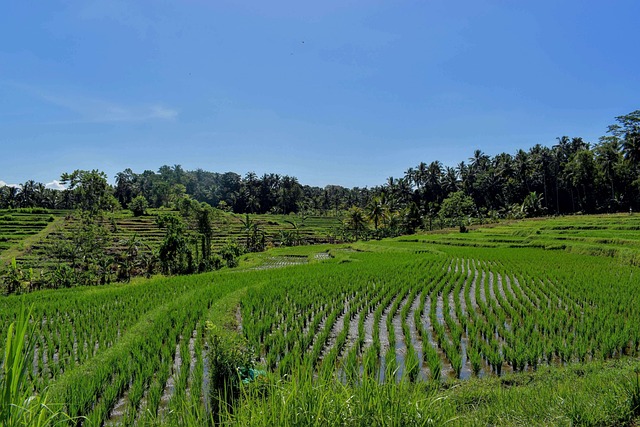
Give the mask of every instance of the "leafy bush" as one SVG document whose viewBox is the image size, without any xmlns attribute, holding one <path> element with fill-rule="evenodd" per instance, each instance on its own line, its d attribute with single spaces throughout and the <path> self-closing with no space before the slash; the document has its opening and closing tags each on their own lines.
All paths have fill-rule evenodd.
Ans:
<svg viewBox="0 0 640 427">
<path fill-rule="evenodd" d="M 238 266 L 238 258 L 242 255 L 243 251 L 241 247 L 234 242 L 229 241 L 221 248 L 219 253 L 221 258 L 225 261 L 227 267 L 232 268 Z"/>
<path fill-rule="evenodd" d="M 210 322 L 207 322 L 207 327 L 209 346 L 209 353 L 210 397 L 211 407 L 215 418 L 219 419 L 221 412 L 232 412 L 234 403 L 239 399 L 242 381 L 241 370 L 246 371 L 254 368 L 254 359 L 253 352 L 247 348 L 247 344 L 235 336 L 225 333 Z"/>
<path fill-rule="evenodd" d="M 141 195 L 136 196 L 130 203 L 128 207 L 132 212 L 134 216 L 138 217 L 146 214 L 146 211 L 148 207 L 148 203 L 145 197 Z"/>
</svg>

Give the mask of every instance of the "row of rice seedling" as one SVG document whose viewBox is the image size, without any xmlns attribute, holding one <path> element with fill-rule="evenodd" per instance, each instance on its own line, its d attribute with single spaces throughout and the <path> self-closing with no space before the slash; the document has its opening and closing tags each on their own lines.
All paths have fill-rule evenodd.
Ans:
<svg viewBox="0 0 640 427">
<path fill-rule="evenodd" d="M 606 340 L 597 340 L 598 332 L 606 327 L 606 332 L 602 331 L 610 341 L 620 337 L 618 343 L 611 346 L 615 350 L 601 355 L 606 358 L 616 354 L 622 354 L 636 351 L 635 341 L 637 324 L 620 320 L 631 315 L 629 304 L 617 305 L 624 308 L 618 313 L 610 313 L 606 306 L 611 306 L 609 300 L 601 300 L 596 311 L 592 299 L 588 300 L 581 296 L 579 291 L 570 288 L 577 282 L 575 273 L 573 278 L 560 277 L 550 274 L 549 270 L 541 271 L 534 265 L 519 265 L 515 267 L 509 266 L 509 270 L 518 270 L 522 272 L 509 279 L 509 275 L 503 272 L 496 275 L 496 283 L 504 282 L 508 285 L 502 288 L 496 287 L 494 294 L 488 301 L 488 308 L 506 321 L 505 325 L 511 324 L 510 328 L 501 327 L 499 322 L 496 329 L 505 339 L 507 352 L 514 356 L 515 347 L 535 348 L 539 357 L 527 356 L 527 364 L 534 367 L 542 353 L 546 354 L 548 362 L 557 357 L 562 362 L 585 359 L 589 353 L 594 354 L 596 349 L 590 349 L 591 345 L 606 347 Z M 597 280 L 611 281 L 611 272 L 604 270 L 595 270 L 587 264 L 579 272 L 591 274 L 589 292 L 598 287 Z M 512 360 L 520 369 L 524 363 Z M 631 289 L 637 289 L 637 284 L 628 283 Z M 484 309 L 481 299 L 478 305 L 482 313 Z M 629 288 L 624 287 L 621 292 L 626 293 Z M 540 346 L 545 347 L 544 351 L 539 350 Z M 628 297 L 636 298 L 633 294 Z"/>
<path fill-rule="evenodd" d="M 22 303 L 33 307 L 35 350 L 29 381 L 31 389 L 44 391 L 47 387 L 51 401 L 60 403 L 71 417 L 86 417 L 83 425 L 127 425 L 156 423 L 181 411 L 186 401 L 204 415 L 207 400 L 204 321 L 213 302 L 232 291 L 257 284 L 252 274 L 219 274 L 157 279 L 136 284 L 99 288 L 80 288 L 58 291 L 42 291 L 18 297 L 13 296 L 0 299 L 2 322 L 11 322 Z"/>
<path fill-rule="evenodd" d="M 32 380 L 37 390 L 42 390 L 64 372 L 82 364 L 113 345 L 129 328 L 137 323 L 142 315 L 157 306 L 173 299 L 196 286 L 188 282 L 177 289 L 171 281 L 159 280 L 148 284 L 125 287 L 55 291 L 46 291 L 27 295 L 20 297 L 12 296 L 0 299 L 0 324 L 7 325 L 15 316 L 20 299 L 26 304 L 34 306 L 33 317 L 37 323 L 36 334 L 36 348 L 31 374 Z"/>
<path fill-rule="evenodd" d="M 336 368 L 344 378 L 353 378 L 358 365 L 362 372 L 384 378 L 403 371 L 408 378 L 417 379 L 415 358 L 423 358 L 422 377 L 439 378 L 444 365 L 450 366 L 455 377 L 492 371 L 500 376 L 505 368 L 516 371 L 535 368 L 541 363 L 581 361 L 596 357 L 607 358 L 637 351 L 638 325 L 620 321 L 633 315 L 627 304 L 613 305 L 610 310 L 599 308 L 610 302 L 600 294 L 596 303 L 592 290 L 584 294 L 580 283 L 588 277 L 586 272 L 610 282 L 617 273 L 605 270 L 594 271 L 583 257 L 565 253 L 548 269 L 531 260 L 532 256 L 515 257 L 500 249 L 462 248 L 448 249 L 450 256 L 427 254 L 393 254 L 394 259 L 378 254 L 357 254 L 363 260 L 372 259 L 365 271 L 356 264 L 328 264 L 323 266 L 324 272 L 306 275 L 302 280 L 287 278 L 274 287 L 257 289 L 254 300 L 243 305 L 244 333 L 250 341 L 258 336 L 262 319 L 279 318 L 275 332 L 253 342 L 262 349 L 270 368 L 279 367 L 286 357 L 287 373 L 292 372 L 297 360 L 304 360 L 308 369 L 317 370 L 320 354 L 329 355 L 322 369 L 330 372 L 343 349 L 352 316 L 358 311 L 358 333 L 353 346 L 348 346 Z M 586 269 L 569 277 L 555 265 L 570 265 L 575 260 L 577 269 Z M 560 255 L 537 250 L 521 249 L 551 259 Z M 287 346 L 272 344 L 270 337 L 288 337 Z M 415 300 L 418 305 L 413 311 L 413 331 L 407 321 Z M 338 338 L 327 344 L 330 333 Z M 373 311 L 373 321 L 364 328 Z M 287 304 L 276 305 L 270 301 L 283 301 Z M 371 344 L 366 346 L 366 336 L 370 336 Z M 393 266 L 401 265 L 402 274 Z"/>
</svg>

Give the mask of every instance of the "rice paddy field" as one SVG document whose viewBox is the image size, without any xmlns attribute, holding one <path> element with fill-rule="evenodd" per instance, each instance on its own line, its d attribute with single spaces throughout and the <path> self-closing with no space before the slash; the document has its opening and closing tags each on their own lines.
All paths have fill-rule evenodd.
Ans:
<svg viewBox="0 0 640 427">
<path fill-rule="evenodd" d="M 239 269 L 189 276 L 133 280 L 132 284 L 38 292 L 0 298 L 0 324 L 4 332 L 24 305 L 33 307 L 32 317 L 36 327 L 35 351 L 29 360 L 29 381 L 34 391 L 44 392 L 80 425 L 271 425 L 638 425 L 640 413 L 640 216 L 612 215 L 528 220 L 474 228 L 469 233 L 441 232 L 344 245 L 323 245 L 282 248 L 245 256 Z M 230 406 L 217 406 L 211 397 L 211 337 L 214 333 L 241 340 L 265 374 L 243 388 L 241 397 Z"/>
<path fill-rule="evenodd" d="M 77 220 L 71 211 L 39 209 L 0 210 L 0 265 L 8 264 L 15 258 L 18 264 L 24 268 L 32 268 L 35 272 L 56 267 L 56 261 L 51 254 L 51 247 L 59 234 L 72 229 Z M 310 244 L 327 243 L 333 239 L 333 229 L 340 224 L 340 219 L 336 217 L 285 215 L 250 215 L 250 220 L 257 225 L 264 234 L 267 242 L 279 242 L 283 233 L 294 236 L 297 244 Z M 127 210 L 119 211 L 108 215 L 102 220 L 110 233 L 107 251 L 112 255 L 126 250 L 127 242 L 135 236 L 142 247 L 149 251 L 157 250 L 166 232 L 158 226 L 156 220 L 158 215 L 169 212 L 161 209 L 150 209 L 148 215 L 136 217 Z M 212 249 L 217 252 L 229 239 L 241 244 L 245 241 L 244 215 L 219 212 L 215 217 L 212 225 L 214 232 L 212 239 Z"/>
</svg>

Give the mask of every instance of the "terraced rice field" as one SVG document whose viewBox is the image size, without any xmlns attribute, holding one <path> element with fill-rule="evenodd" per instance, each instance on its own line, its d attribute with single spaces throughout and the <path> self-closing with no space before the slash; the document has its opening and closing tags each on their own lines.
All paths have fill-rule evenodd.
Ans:
<svg viewBox="0 0 640 427">
<path fill-rule="evenodd" d="M 333 381 L 355 390 L 371 378 L 381 384 L 450 384 L 457 381 L 499 378 L 511 372 L 526 375 L 547 366 L 579 365 L 610 360 L 636 360 L 640 347 L 640 322 L 636 313 L 640 303 L 640 279 L 632 257 L 608 251 L 605 243 L 600 248 L 607 256 L 587 254 L 572 247 L 558 248 L 551 235 L 561 235 L 558 222 L 525 222 L 475 231 L 465 234 L 441 234 L 346 245 L 280 249 L 248 259 L 246 268 L 192 276 L 136 281 L 132 284 L 35 292 L 21 297 L 11 296 L 0 299 L 0 326 L 4 329 L 16 316 L 22 303 L 34 307 L 33 318 L 37 328 L 36 347 L 29 378 L 35 390 L 49 390 L 51 401 L 62 402 L 69 415 L 86 417 L 83 426 L 118 425 L 185 424 L 185 413 L 203 422 L 210 408 L 206 321 L 245 338 L 255 350 L 260 365 L 280 382 L 309 373 L 321 388 Z M 588 218 L 583 221 L 609 230 L 614 247 L 620 238 L 632 240 L 636 217 Z M 524 241 L 538 230 L 548 235 L 545 241 L 555 246 L 520 245 L 507 237 Z M 596 239 L 584 225 L 580 230 L 581 238 Z M 500 233 L 508 242 L 493 242 Z"/>
<path fill-rule="evenodd" d="M 20 265 L 30 267 L 35 270 L 46 269 L 55 265 L 56 261 L 51 256 L 51 247 L 59 234 L 71 229 L 76 221 L 71 215 L 71 211 L 51 211 L 45 214 L 38 214 L 19 212 L 0 211 L 0 262 L 7 263 L 14 257 Z M 113 255 L 126 249 L 127 242 L 135 236 L 141 247 L 151 252 L 158 247 L 165 235 L 165 231 L 157 226 L 156 220 L 159 210 L 152 210 L 148 216 L 134 217 L 126 210 L 106 217 L 103 223 L 111 233 L 109 246 L 106 251 Z M 279 234 L 283 231 L 295 231 L 291 222 L 298 224 L 297 234 L 301 244 L 325 243 L 329 241 L 332 228 L 340 224 L 340 220 L 335 217 L 307 217 L 303 223 L 296 215 L 252 215 L 251 220 L 255 222 L 265 234 L 266 242 L 278 242 Z M 242 245 L 246 237 L 242 221 L 244 217 L 240 215 L 222 213 L 215 218 L 213 225 L 214 233 L 212 240 L 213 251 L 217 251 L 229 240 L 235 241 Z"/>
<path fill-rule="evenodd" d="M 51 226 L 53 222 L 64 213 L 61 211 L 48 211 L 45 213 L 33 213 L 29 210 L 0 210 L 0 254 L 10 248 L 19 244 L 29 238 L 37 235 L 47 228 Z"/>
</svg>

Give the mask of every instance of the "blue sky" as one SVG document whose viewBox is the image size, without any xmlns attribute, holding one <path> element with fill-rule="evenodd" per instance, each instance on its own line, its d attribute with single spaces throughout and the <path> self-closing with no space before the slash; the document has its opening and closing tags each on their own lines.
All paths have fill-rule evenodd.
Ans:
<svg viewBox="0 0 640 427">
<path fill-rule="evenodd" d="M 26 0 L 5 3 L 0 23 L 0 182 L 17 183 L 30 179 L 48 183 L 75 169 L 100 169 L 111 177 L 128 167 L 137 172 L 180 163 L 185 169 L 290 174 L 311 185 L 375 186 L 419 163 L 439 160 L 450 166 L 470 157 L 476 148 L 493 155 L 539 144 L 550 145 L 561 135 L 581 136 L 594 144 L 616 117 L 640 108 L 640 57 L 638 53 L 640 2 L 634 0 L 602 2 L 570 1 L 511 1 L 505 0 L 429 1 L 325 0 L 320 2 L 292 1 L 178 1 Z"/>
</svg>

